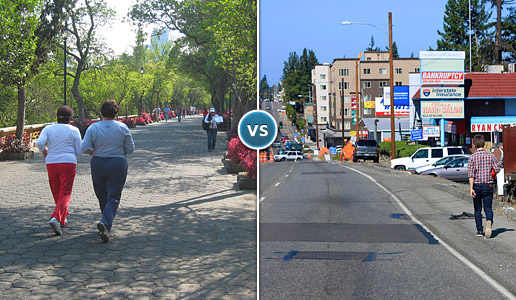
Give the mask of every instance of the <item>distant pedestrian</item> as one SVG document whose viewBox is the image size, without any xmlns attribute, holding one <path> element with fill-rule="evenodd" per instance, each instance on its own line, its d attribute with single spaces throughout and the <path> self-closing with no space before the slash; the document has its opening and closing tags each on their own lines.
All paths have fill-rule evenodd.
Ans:
<svg viewBox="0 0 516 300">
<path fill-rule="evenodd" d="M 71 199 L 71 195 L 76 172 L 77 156 L 81 156 L 81 134 L 77 127 L 70 125 L 73 115 L 73 110 L 67 106 L 60 106 L 57 112 L 57 124 L 45 127 L 38 138 L 36 144 L 45 159 L 51 191 L 56 205 L 49 223 L 56 235 L 62 235 L 61 226 L 65 226 L 67 222 L 68 208 Z"/>
<path fill-rule="evenodd" d="M 101 239 L 105 242 L 109 241 L 109 236 L 118 207 L 120 202 L 122 191 L 126 181 L 128 166 L 126 155 L 133 153 L 135 146 L 129 129 L 124 123 L 114 120 L 120 108 L 114 100 L 107 100 L 102 103 L 100 110 L 103 121 L 92 124 L 87 130 L 81 145 L 81 149 L 83 153 L 88 153 L 93 156 L 91 160 L 91 172 L 94 190 L 99 202 L 102 217 L 100 221 L 97 225 Z"/>
<path fill-rule="evenodd" d="M 208 139 L 208 152 L 214 151 L 215 149 L 216 140 L 217 136 L 217 128 L 218 124 L 222 122 L 221 117 L 216 114 L 215 108 L 211 108 L 209 114 L 204 118 L 204 122 L 209 124 L 209 127 L 207 131 Z"/>
<path fill-rule="evenodd" d="M 165 117 L 167 123 L 168 121 L 169 115 L 171 111 L 169 105 L 167 105 L 164 110 L 164 113 Z"/>
<path fill-rule="evenodd" d="M 153 112 L 154 112 L 155 120 L 157 122 L 158 122 L 162 119 L 160 117 L 161 113 L 161 110 L 158 105 L 157 107 L 156 105 L 156 107 Z"/>
<path fill-rule="evenodd" d="M 485 144 L 484 135 L 476 134 L 473 139 L 473 144 L 476 152 L 468 159 L 468 174 L 470 190 L 470 194 L 473 199 L 474 207 L 475 220 L 477 231 L 477 236 L 483 236 L 484 234 L 482 223 L 482 205 L 483 205 L 486 218 L 486 224 L 485 237 L 490 238 L 492 234 L 493 216 L 492 206 L 493 194 L 493 179 L 492 172 L 497 173 L 500 171 L 499 163 L 493 154 L 483 149 Z"/>
<path fill-rule="evenodd" d="M 178 122 L 181 122 L 181 114 L 182 110 L 179 108 L 177 111 Z"/>
</svg>

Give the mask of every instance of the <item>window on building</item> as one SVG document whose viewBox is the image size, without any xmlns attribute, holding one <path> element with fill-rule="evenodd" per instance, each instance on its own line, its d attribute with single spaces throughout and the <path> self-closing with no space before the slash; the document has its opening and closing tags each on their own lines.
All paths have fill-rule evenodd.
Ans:
<svg viewBox="0 0 516 300">
<path fill-rule="evenodd" d="M 402 68 L 395 68 L 395 74 L 402 74 Z"/>
<path fill-rule="evenodd" d="M 320 79 L 326 79 L 326 74 L 320 74 Z"/>
<path fill-rule="evenodd" d="M 363 95 L 363 99 L 364 103 L 366 101 L 371 101 L 371 95 L 369 94 L 365 94 L 367 95 Z"/>
<path fill-rule="evenodd" d="M 349 109 L 344 109 L 344 115 L 347 116 L 349 115 Z"/>
<path fill-rule="evenodd" d="M 402 86 L 402 82 L 400 81 L 396 81 L 395 84 L 395 86 Z"/>
<path fill-rule="evenodd" d="M 327 122 L 327 117 L 321 117 L 320 120 L 321 118 L 321 122 Z"/>
<path fill-rule="evenodd" d="M 370 108 L 364 108 L 364 113 L 365 115 L 369 115 L 372 114 L 372 109 Z"/>
<path fill-rule="evenodd" d="M 326 90 L 326 85 L 320 85 L 321 90 Z"/>
<path fill-rule="evenodd" d="M 371 86 L 371 82 L 367 81 L 364 81 L 363 84 L 363 88 L 370 88 Z"/>
<path fill-rule="evenodd" d="M 364 68 L 363 70 L 363 74 L 370 74 L 370 68 Z"/>
<path fill-rule="evenodd" d="M 321 106 L 321 111 L 327 111 L 327 106 Z"/>
<path fill-rule="evenodd" d="M 339 76 L 349 76 L 349 69 L 339 69 Z"/>
<path fill-rule="evenodd" d="M 386 68 L 379 68 L 379 74 L 384 74 L 382 75 L 387 74 L 387 72 Z"/>
<path fill-rule="evenodd" d="M 420 68 L 415 68 L 415 72 L 418 73 L 420 72 Z"/>
<path fill-rule="evenodd" d="M 327 96 L 320 96 L 320 100 L 327 100 Z"/>
<path fill-rule="evenodd" d="M 371 61 L 371 57 L 367 57 L 367 61 Z"/>
<path fill-rule="evenodd" d="M 388 86 L 387 81 L 381 81 L 380 80 L 379 85 L 380 88 L 387 87 Z"/>
<path fill-rule="evenodd" d="M 346 130 L 350 130 L 351 126 L 351 123 L 349 121 L 345 121 L 347 122 L 344 122 L 344 129 Z"/>
<path fill-rule="evenodd" d="M 348 82 L 344 82 L 344 89 L 349 89 L 350 85 L 350 83 Z"/>
<path fill-rule="evenodd" d="M 350 103 L 351 102 L 350 95 L 345 95 L 344 98 L 344 102 L 346 103 Z"/>
<path fill-rule="evenodd" d="M 338 85 L 338 89 L 341 90 L 342 88 L 342 82 L 339 82 Z"/>
</svg>

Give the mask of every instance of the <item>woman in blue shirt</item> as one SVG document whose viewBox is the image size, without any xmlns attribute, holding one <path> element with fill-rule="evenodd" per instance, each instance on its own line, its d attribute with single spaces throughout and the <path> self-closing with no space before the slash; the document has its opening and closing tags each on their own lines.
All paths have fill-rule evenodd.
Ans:
<svg viewBox="0 0 516 300">
<path fill-rule="evenodd" d="M 99 202 L 102 215 L 101 221 L 97 225 L 101 239 L 105 242 L 109 242 L 109 233 L 119 205 L 123 188 L 126 180 L 128 167 L 126 156 L 134 151 L 134 143 L 129 128 L 123 123 L 115 120 L 119 107 L 114 100 L 107 100 L 102 103 L 100 110 L 103 121 L 92 124 L 87 130 L 81 145 L 82 152 L 92 154 L 91 165 L 91 171 L 94 190 Z"/>
</svg>

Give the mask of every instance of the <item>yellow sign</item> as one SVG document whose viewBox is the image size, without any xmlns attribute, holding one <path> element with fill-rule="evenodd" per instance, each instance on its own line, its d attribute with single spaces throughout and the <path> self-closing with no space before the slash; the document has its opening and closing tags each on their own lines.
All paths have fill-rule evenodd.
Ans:
<svg viewBox="0 0 516 300">
<path fill-rule="evenodd" d="M 364 103 L 364 108 L 375 108 L 375 106 L 376 102 L 374 101 L 367 101 L 365 102 Z"/>
<path fill-rule="evenodd" d="M 350 131 L 350 136 L 356 136 L 356 131 Z"/>
</svg>

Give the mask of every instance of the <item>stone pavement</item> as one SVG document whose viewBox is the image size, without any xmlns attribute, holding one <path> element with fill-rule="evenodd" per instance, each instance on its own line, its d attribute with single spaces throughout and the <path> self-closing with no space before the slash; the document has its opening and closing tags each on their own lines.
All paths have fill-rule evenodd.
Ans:
<svg viewBox="0 0 516 300">
<path fill-rule="evenodd" d="M 67 226 L 63 228 L 63 236 L 56 237 L 47 223 L 54 208 L 43 157 L 36 151 L 34 160 L 0 162 L 0 298 L 19 299 L 256 299 L 256 193 L 237 189 L 236 176 L 225 172 L 221 161 L 225 148 L 225 132 L 219 132 L 216 152 L 207 152 L 207 137 L 200 125 L 201 117 L 184 118 L 180 124 L 175 120 L 151 124 L 131 129 L 136 147 L 135 153 L 129 156 L 129 175 L 112 231 L 112 240 L 106 244 L 100 240 L 96 225 L 100 218 L 100 210 L 92 188 L 88 156 L 80 157 L 70 206 Z"/>
</svg>

